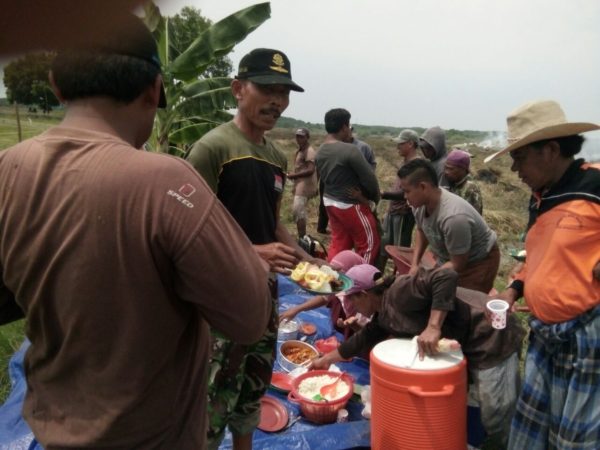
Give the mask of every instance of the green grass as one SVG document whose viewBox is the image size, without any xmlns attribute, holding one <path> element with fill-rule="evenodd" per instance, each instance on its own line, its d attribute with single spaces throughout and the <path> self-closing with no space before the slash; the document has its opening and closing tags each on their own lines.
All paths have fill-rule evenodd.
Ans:
<svg viewBox="0 0 600 450">
<path fill-rule="evenodd" d="M 21 320 L 4 326 L 0 326 L 0 404 L 4 403 L 10 391 L 11 387 L 8 371 L 8 366 L 10 358 L 13 354 L 20 346 L 24 339 L 24 321 Z"/>
</svg>

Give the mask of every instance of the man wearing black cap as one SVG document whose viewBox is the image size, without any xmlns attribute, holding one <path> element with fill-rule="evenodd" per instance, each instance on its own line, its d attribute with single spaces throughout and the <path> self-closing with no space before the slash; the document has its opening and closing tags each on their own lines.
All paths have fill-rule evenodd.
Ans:
<svg viewBox="0 0 600 450">
<path fill-rule="evenodd" d="M 43 448 L 137 448 L 204 449 L 209 348 L 209 324 L 232 339 L 249 344 L 259 338 L 269 316 L 267 269 L 234 221 L 191 166 L 178 158 L 139 150 L 150 135 L 162 92 L 160 66 L 153 37 L 139 19 L 131 15 L 122 28 L 91 46 L 61 51 L 52 65 L 50 80 L 59 99 L 67 105 L 64 120 L 43 134 L 0 152 L 0 324 L 26 316 L 28 338 L 32 341 L 24 360 L 28 388 L 22 413 Z"/>
<path fill-rule="evenodd" d="M 214 129 L 200 139 L 193 147 L 188 158 L 240 225 L 253 244 L 260 257 L 268 263 L 273 274 L 272 279 L 273 314 L 269 325 L 260 341 L 249 347 L 243 347 L 217 333 L 213 337 L 213 350 L 209 391 L 209 448 L 217 448 L 223 437 L 225 429 L 228 425 L 233 435 L 234 449 L 252 448 L 252 433 L 260 418 L 260 399 L 269 385 L 273 365 L 278 323 L 277 294 L 275 272 L 286 273 L 301 260 L 314 260 L 300 248 L 278 218 L 287 169 L 287 157 L 263 134 L 275 126 L 277 120 L 289 104 L 289 90 L 303 92 L 302 88 L 292 81 L 289 58 L 281 51 L 261 48 L 253 50 L 242 58 L 237 75 L 230 85 L 238 104 L 237 112 L 233 120 Z M 240 297 L 237 301 L 242 305 L 246 298 Z"/>
</svg>

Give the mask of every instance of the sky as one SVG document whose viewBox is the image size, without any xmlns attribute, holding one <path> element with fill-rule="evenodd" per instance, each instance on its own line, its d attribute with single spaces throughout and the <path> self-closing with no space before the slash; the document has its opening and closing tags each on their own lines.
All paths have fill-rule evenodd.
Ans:
<svg viewBox="0 0 600 450">
<path fill-rule="evenodd" d="M 253 48 L 266 47 L 282 50 L 291 59 L 293 79 L 305 89 L 305 93 L 292 93 L 290 105 L 284 115 L 311 122 L 323 122 L 324 112 L 335 107 L 344 107 L 352 113 L 352 122 L 369 125 L 410 126 L 426 127 L 438 125 L 444 128 L 505 131 L 505 116 L 522 103 L 536 99 L 556 99 L 563 107 L 570 121 L 600 122 L 600 0 L 325 0 L 271 0 L 271 17 L 236 47 L 230 56 L 236 68 L 242 56 Z M 156 0 L 164 15 L 175 15 L 184 5 L 199 8 L 204 16 L 217 21 L 258 1 L 251 0 Z"/>
<path fill-rule="evenodd" d="M 230 55 L 235 68 L 244 54 L 256 47 L 276 48 L 285 52 L 291 60 L 293 79 L 305 89 L 305 93 L 292 93 L 286 116 L 322 124 L 324 114 L 329 108 L 344 107 L 352 113 L 352 122 L 371 125 L 411 126 L 483 130 L 504 130 L 506 115 L 525 102 L 537 99 L 553 99 L 559 101 L 571 121 L 600 122 L 600 0 L 363 0 L 271 0 L 271 17 L 239 44 Z M 257 2 L 250 0 L 159 0 L 158 4 L 164 15 L 174 15 L 184 6 L 194 6 L 214 22 Z"/>
</svg>

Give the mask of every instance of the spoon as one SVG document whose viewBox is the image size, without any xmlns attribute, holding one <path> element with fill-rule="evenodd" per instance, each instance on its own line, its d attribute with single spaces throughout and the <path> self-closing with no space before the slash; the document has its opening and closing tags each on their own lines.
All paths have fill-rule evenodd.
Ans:
<svg viewBox="0 0 600 450">
<path fill-rule="evenodd" d="M 337 390 L 338 385 L 344 373 L 340 373 L 340 374 L 335 381 L 329 384 L 325 385 L 320 388 L 320 394 L 324 399 L 326 395 L 327 396 L 331 397 L 335 397 Z"/>
</svg>

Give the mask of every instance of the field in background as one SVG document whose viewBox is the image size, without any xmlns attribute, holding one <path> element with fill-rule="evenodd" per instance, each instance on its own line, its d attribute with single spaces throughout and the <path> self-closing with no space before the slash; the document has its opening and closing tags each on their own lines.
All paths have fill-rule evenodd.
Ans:
<svg viewBox="0 0 600 450">
<path fill-rule="evenodd" d="M 491 165 L 483 166 L 483 157 L 489 152 L 476 146 L 468 146 L 469 151 L 474 155 L 472 165 L 475 176 L 482 169 L 497 177 L 497 181 L 493 183 L 481 182 L 484 204 L 484 216 L 487 222 L 498 234 L 502 257 L 499 275 L 496 281 L 496 289 L 501 290 L 505 287 L 507 274 L 514 265 L 514 260 L 507 254 L 510 249 L 520 247 L 520 236 L 526 226 L 526 209 L 528 194 L 526 189 L 509 169 L 509 158 L 500 158 Z M 373 147 L 378 163 L 376 172 L 382 191 L 392 187 L 399 161 L 395 145 L 391 140 L 391 136 L 366 135 L 357 137 L 367 142 Z M 7 370 L 10 357 L 18 348 L 23 340 L 24 320 L 0 327 L 0 404 L 4 402 L 10 390 L 10 385 Z M 36 135 L 58 122 L 62 112 L 55 112 L 51 116 L 31 115 L 21 110 L 21 121 L 24 139 Z M 0 150 L 15 144 L 18 141 L 13 108 L 0 108 Z M 276 129 L 269 133 L 288 157 L 289 169 L 292 170 L 295 150 L 294 129 Z M 292 202 L 291 183 L 287 183 L 284 195 L 282 213 L 282 219 L 292 234 L 296 236 L 296 229 L 292 219 L 291 208 Z M 328 237 L 316 234 L 317 206 L 317 199 L 313 199 L 309 206 L 308 233 L 328 243 Z M 324 139 L 324 134 L 313 134 L 311 142 L 316 149 Z M 382 201 L 378 207 L 379 217 L 383 218 L 388 202 Z M 450 141 L 449 146 L 460 143 Z"/>
</svg>

